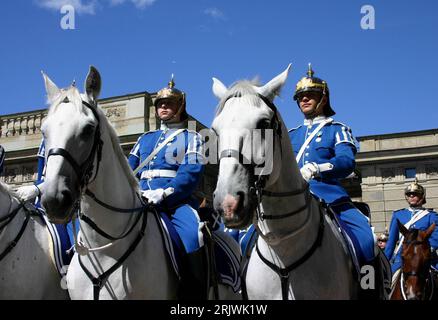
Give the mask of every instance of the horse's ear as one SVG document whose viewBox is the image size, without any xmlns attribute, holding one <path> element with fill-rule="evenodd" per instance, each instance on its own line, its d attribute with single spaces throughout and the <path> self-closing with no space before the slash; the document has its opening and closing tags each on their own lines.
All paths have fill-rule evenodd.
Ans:
<svg viewBox="0 0 438 320">
<path fill-rule="evenodd" d="M 426 231 L 425 235 L 425 239 L 428 239 L 431 235 L 434 230 L 435 230 L 436 225 L 434 222 Z"/>
<path fill-rule="evenodd" d="M 273 101 L 274 98 L 280 94 L 281 89 L 286 81 L 290 70 L 291 68 L 291 64 L 289 64 L 285 71 L 284 71 L 266 84 L 264 86 L 257 88 L 257 92 L 263 96 L 264 96 Z"/>
<path fill-rule="evenodd" d="M 213 79 L 212 77 L 213 83 L 212 90 L 215 96 L 220 100 L 222 100 L 225 96 L 228 90 L 226 86 L 219 80 L 218 79 L 213 77 Z"/>
<path fill-rule="evenodd" d="M 397 219 L 398 228 L 400 232 L 405 238 L 409 231 L 398 219 Z"/>
<path fill-rule="evenodd" d="M 207 205 L 207 200 L 204 196 L 203 200 L 199 206 L 199 208 L 205 208 Z"/>
<path fill-rule="evenodd" d="M 50 103 L 51 104 L 58 95 L 59 97 L 59 95 L 61 91 L 60 90 L 54 82 L 42 71 L 41 71 L 44 81 L 47 95 L 48 103 Z"/>
<path fill-rule="evenodd" d="M 93 102 L 96 102 L 100 94 L 101 88 L 101 77 L 98 71 L 94 66 L 90 66 L 88 74 L 86 78 L 85 85 L 85 91 L 89 100 Z"/>
</svg>

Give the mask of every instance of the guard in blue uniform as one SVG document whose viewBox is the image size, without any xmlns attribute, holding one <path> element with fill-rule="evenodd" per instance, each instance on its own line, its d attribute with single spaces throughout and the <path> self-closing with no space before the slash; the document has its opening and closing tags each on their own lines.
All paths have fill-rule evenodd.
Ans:
<svg viewBox="0 0 438 320">
<path fill-rule="evenodd" d="M 341 225 L 353 242 L 360 265 L 371 263 L 374 259 L 374 236 L 368 218 L 355 207 L 348 194 L 342 186 L 339 180 L 347 177 L 354 172 L 355 164 L 355 156 L 357 148 L 350 128 L 342 123 L 336 122 L 331 118 L 335 113 L 330 104 L 328 84 L 323 80 L 315 77 L 310 64 L 307 76 L 302 78 L 297 84 L 294 97 L 305 118 L 303 125 L 293 129 L 289 133 L 296 158 L 304 179 L 309 182 L 312 193 L 327 203 L 339 216 Z"/>
<path fill-rule="evenodd" d="M 4 148 L 0 145 L 0 175 L 2 174 L 3 170 L 5 156 L 5 152 Z"/>
<path fill-rule="evenodd" d="M 161 125 L 159 130 L 147 132 L 140 137 L 129 155 L 129 163 L 139 179 L 143 196 L 151 203 L 155 204 L 167 214 L 181 239 L 186 253 L 183 259 L 182 279 L 180 296 L 187 299 L 204 299 L 207 291 L 206 266 L 202 229 L 204 225 L 196 210 L 199 205 L 192 195 L 200 181 L 204 168 L 204 157 L 202 151 L 202 138 L 197 132 L 188 130 L 187 125 L 186 101 L 184 93 L 176 88 L 173 78 L 167 86 L 158 92 L 154 103 L 157 117 L 161 120 Z M 164 147 L 151 157 L 152 152 L 165 142 Z"/>
<path fill-rule="evenodd" d="M 345 178 L 352 174 L 355 167 L 355 155 L 357 150 L 351 129 L 342 123 L 336 122 L 331 118 L 335 113 L 331 106 L 329 98 L 329 89 L 326 81 L 313 77 L 314 73 L 309 63 L 308 77 L 304 77 L 297 83 L 294 98 L 305 117 L 303 125 L 289 131 L 294 152 L 303 177 L 309 183 L 311 192 L 330 206 L 339 216 L 340 223 L 353 242 L 358 260 L 361 265 L 374 262 L 374 236 L 368 218 L 355 207 L 346 191 L 341 185 L 339 179 Z M 246 248 L 251 232 L 240 236 L 242 251 Z"/>
<path fill-rule="evenodd" d="M 431 235 L 429 239 L 429 242 L 432 249 L 434 258 L 431 265 L 433 268 L 438 269 L 437 249 L 438 249 L 438 214 L 431 209 L 424 208 L 424 204 L 426 203 L 426 193 L 425 188 L 416 181 L 405 188 L 405 197 L 410 207 L 404 209 L 398 210 L 393 213 L 389 231 L 389 238 L 385 249 L 385 253 L 391 264 L 391 268 L 394 275 L 400 269 L 402 264 L 401 253 L 401 245 L 403 240 L 398 227 L 397 220 L 404 224 L 407 229 L 415 228 L 424 231 L 430 227 L 434 222 L 437 226 L 437 227 Z"/>
</svg>

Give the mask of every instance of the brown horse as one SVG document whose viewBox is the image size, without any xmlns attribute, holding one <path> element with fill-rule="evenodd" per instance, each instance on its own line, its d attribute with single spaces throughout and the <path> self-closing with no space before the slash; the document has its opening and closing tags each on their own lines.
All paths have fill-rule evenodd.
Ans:
<svg viewBox="0 0 438 320">
<path fill-rule="evenodd" d="M 398 221 L 398 227 L 404 238 L 402 246 L 402 266 L 390 300 L 429 300 L 436 299 L 438 295 L 434 294 L 437 283 L 437 279 L 430 267 L 432 255 L 430 245 L 428 240 L 435 228 L 435 224 L 432 224 L 427 230 L 423 231 L 416 229 L 412 229 L 408 230 L 403 224 Z"/>
</svg>

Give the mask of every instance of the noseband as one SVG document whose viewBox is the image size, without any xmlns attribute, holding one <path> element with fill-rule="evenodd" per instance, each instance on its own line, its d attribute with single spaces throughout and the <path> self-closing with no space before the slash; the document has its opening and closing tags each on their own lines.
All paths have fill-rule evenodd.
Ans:
<svg viewBox="0 0 438 320">
<path fill-rule="evenodd" d="M 252 196 L 256 196 L 257 192 L 262 190 L 265 186 L 268 179 L 269 179 L 269 175 L 258 175 L 256 178 L 255 171 L 256 168 L 261 168 L 263 164 L 256 164 L 252 159 L 248 159 L 244 156 L 240 150 L 232 149 L 226 149 L 221 152 L 219 157 L 219 161 L 225 158 L 235 158 L 241 164 L 249 170 L 250 174 L 250 192 Z M 274 114 L 267 129 L 273 130 L 281 140 L 282 134 L 281 125 L 278 118 L 278 114 L 277 107 L 266 97 L 260 94 L 256 94 L 274 113 Z M 241 97 L 241 93 L 237 93 L 239 94 L 232 95 L 225 100 L 224 104 L 230 99 L 236 97 Z M 274 142 L 273 148 L 275 148 L 275 144 Z M 281 144 L 280 147 L 281 150 Z"/>
<path fill-rule="evenodd" d="M 51 156 L 63 156 L 72 167 L 76 175 L 79 178 L 81 190 L 90 183 L 90 181 L 94 167 L 94 159 L 97 154 L 97 168 L 93 178 L 97 177 L 100 162 L 102 157 L 102 150 L 103 142 L 101 139 L 100 127 L 100 123 L 98 115 L 96 109 L 96 105 L 90 105 L 87 101 L 82 101 L 82 104 L 89 108 L 92 112 L 98 123 L 95 131 L 93 145 L 89 155 L 85 161 L 81 164 L 78 163 L 71 154 L 70 152 L 63 148 L 53 148 L 48 151 L 47 162 Z M 69 102 L 67 98 L 63 102 Z"/>
<path fill-rule="evenodd" d="M 225 158 L 235 158 L 241 164 L 248 169 L 250 176 L 249 182 L 250 186 L 249 193 L 254 198 L 258 205 L 257 206 L 258 217 L 261 221 L 270 219 L 275 220 L 289 217 L 306 209 L 308 205 L 310 198 L 309 186 L 306 183 L 305 187 L 299 190 L 290 192 L 272 192 L 264 190 L 266 183 L 270 178 L 270 174 L 257 176 L 254 169 L 262 167 L 262 164 L 257 164 L 253 161 L 245 157 L 240 150 L 232 149 L 225 149 L 220 154 L 219 161 Z M 302 207 L 292 212 L 279 215 L 267 215 L 261 210 L 260 206 L 262 199 L 262 195 L 270 197 L 285 197 L 297 195 L 304 193 L 306 191 L 306 204 Z M 274 114 L 267 129 L 273 130 L 277 137 L 281 140 L 282 136 L 282 129 L 278 114 L 277 106 L 266 97 L 260 94 L 256 94 L 274 113 Z M 240 92 L 227 98 L 224 103 L 234 97 L 241 97 Z M 275 152 L 275 142 L 273 145 L 273 155 Z M 280 142 L 280 153 L 282 153 L 282 147 Z"/>
<path fill-rule="evenodd" d="M 257 219 L 261 221 L 266 220 L 277 220 L 290 217 L 307 209 L 311 201 L 311 196 L 308 182 L 301 189 L 287 192 L 272 192 L 264 190 L 266 183 L 270 178 L 270 174 L 266 175 L 261 175 L 256 176 L 255 169 L 262 166 L 256 164 L 245 157 L 240 150 L 230 149 L 225 149 L 220 153 L 219 161 L 225 158 L 235 158 L 244 166 L 248 169 L 250 176 L 250 186 L 249 193 L 257 203 L 256 207 Z M 278 266 L 267 259 L 262 255 L 258 247 L 258 242 L 256 242 L 256 251 L 259 257 L 271 270 L 275 271 L 280 278 L 282 295 L 283 300 L 288 300 L 288 284 L 290 272 L 295 269 L 309 259 L 317 248 L 321 243 L 324 230 L 324 223 L 323 212 L 320 208 L 320 219 L 317 237 L 308 251 L 301 257 L 292 264 L 284 268 Z M 294 211 L 282 214 L 272 215 L 266 215 L 261 208 L 262 196 L 273 197 L 286 197 L 298 195 L 304 193 L 306 194 L 305 204 Z M 274 114 L 267 129 L 271 129 L 275 132 L 280 141 L 282 137 L 282 127 L 278 115 L 278 111 L 275 105 L 265 96 L 258 94 L 257 95 L 274 113 Z M 257 232 L 268 244 L 271 239 L 261 231 L 257 223 L 254 223 Z M 232 97 L 238 97 L 241 95 L 234 95 L 226 99 L 225 102 Z M 275 142 L 273 145 L 273 155 L 275 152 Z M 242 277 L 245 278 L 246 271 L 243 271 Z M 242 289 L 246 297 L 246 287 Z M 280 142 L 280 153 L 282 153 L 282 146 Z M 288 234 L 284 239 L 289 237 Z"/>
<path fill-rule="evenodd" d="M 426 292 L 428 285 L 428 281 L 430 281 L 430 288 L 431 292 L 429 297 L 429 301 L 432 297 L 434 292 L 434 281 L 432 272 L 430 270 L 430 263 L 426 263 L 425 269 L 427 269 L 427 273 L 415 271 L 406 271 L 408 272 L 403 271 L 403 266 L 402 268 L 400 282 L 400 287 L 403 299 L 407 301 L 407 297 L 405 291 L 406 290 L 405 285 L 405 281 L 410 277 L 414 277 L 425 281 L 425 285 L 423 291 L 424 297 L 426 297 Z M 428 241 L 426 238 L 425 240 L 419 241 L 420 240 L 407 241 L 403 244 L 415 246 L 421 245 Z"/>
</svg>

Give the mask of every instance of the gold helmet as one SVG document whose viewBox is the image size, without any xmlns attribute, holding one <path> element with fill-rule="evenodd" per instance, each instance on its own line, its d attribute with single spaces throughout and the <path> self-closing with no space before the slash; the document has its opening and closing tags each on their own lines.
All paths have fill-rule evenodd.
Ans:
<svg viewBox="0 0 438 320">
<path fill-rule="evenodd" d="M 388 234 L 387 232 L 383 232 L 385 233 L 381 233 L 378 237 L 377 239 L 378 241 L 387 242 L 388 240 Z"/>
<path fill-rule="evenodd" d="M 304 92 L 317 92 L 322 94 L 322 96 L 327 96 L 327 102 L 324 108 L 324 115 L 328 117 L 334 115 L 335 113 L 330 104 L 329 94 L 329 90 L 327 82 L 321 79 L 314 76 L 314 72 L 310 63 L 309 64 L 308 69 L 307 76 L 302 78 L 297 84 L 293 98 L 298 103 L 297 99 L 300 94 Z M 319 103 L 318 106 L 319 108 Z"/>
<path fill-rule="evenodd" d="M 184 120 L 188 118 L 188 116 L 186 110 L 186 102 L 185 93 L 180 90 L 175 88 L 174 76 L 172 73 L 171 79 L 169 82 L 167 87 L 165 87 L 158 91 L 154 102 L 154 105 L 157 109 L 158 103 L 159 101 L 165 99 L 169 99 L 177 101 L 181 101 L 180 107 L 177 112 L 178 113 L 174 116 L 181 115 L 181 120 Z"/>
<path fill-rule="evenodd" d="M 405 195 L 412 193 L 422 196 L 423 200 L 423 204 L 427 203 L 426 202 L 426 192 L 425 188 L 421 185 L 419 184 L 417 179 L 415 179 L 415 181 L 407 186 L 405 189 Z"/>
</svg>

